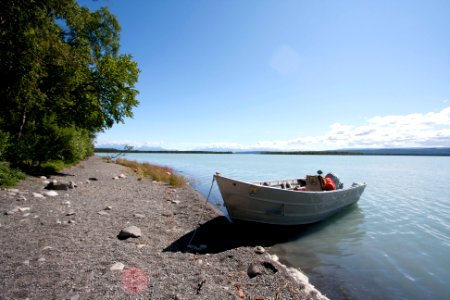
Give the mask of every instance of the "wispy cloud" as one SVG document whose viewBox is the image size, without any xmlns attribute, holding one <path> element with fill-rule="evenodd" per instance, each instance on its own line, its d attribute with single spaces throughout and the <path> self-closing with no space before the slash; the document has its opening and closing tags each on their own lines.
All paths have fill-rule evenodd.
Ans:
<svg viewBox="0 0 450 300">
<path fill-rule="evenodd" d="M 328 132 L 323 135 L 315 136 L 307 136 L 296 138 L 291 140 L 274 142 L 261 142 L 268 147 L 272 146 L 283 149 L 292 150 L 327 149 L 369 147 L 367 148 L 383 147 L 436 147 L 443 146 L 450 147 L 450 106 L 438 112 L 431 112 L 423 114 L 418 113 L 405 115 L 375 116 L 367 120 L 366 124 L 359 126 L 355 126 L 337 123 L 331 124 Z"/>
<path fill-rule="evenodd" d="M 401 115 L 375 116 L 367 120 L 365 124 L 359 126 L 337 123 L 330 124 L 328 131 L 322 135 L 297 137 L 289 140 L 280 140 L 262 141 L 252 144 L 242 144 L 230 142 L 220 142 L 198 145 L 200 144 L 194 144 L 189 147 L 183 147 L 184 150 L 191 149 L 230 149 L 253 150 L 329 150 L 347 148 L 357 148 L 428 147 L 450 147 L 450 106 L 438 112 L 420 113 Z M 104 141 L 96 141 L 97 146 L 116 144 L 121 145 L 127 144 L 136 147 L 165 147 L 163 142 Z"/>
<path fill-rule="evenodd" d="M 158 141 L 156 142 L 149 141 L 143 142 L 132 140 L 96 140 L 95 142 L 95 146 L 98 147 L 108 147 L 119 148 L 123 148 L 124 145 L 128 145 L 133 147 L 136 148 L 159 148 L 163 146 L 163 143 Z"/>
</svg>

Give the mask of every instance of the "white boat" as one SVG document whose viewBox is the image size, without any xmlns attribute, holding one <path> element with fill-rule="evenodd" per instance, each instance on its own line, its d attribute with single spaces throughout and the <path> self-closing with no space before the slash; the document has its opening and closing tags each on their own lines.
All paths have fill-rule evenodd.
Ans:
<svg viewBox="0 0 450 300">
<path fill-rule="evenodd" d="M 250 183 L 225 177 L 217 173 L 213 176 L 217 183 L 224 202 L 225 206 L 232 221 L 247 221 L 272 224 L 287 225 L 307 224 L 317 222 L 325 219 L 333 215 L 339 211 L 355 203 L 359 200 L 366 186 L 366 183 L 353 183 L 351 186 L 344 188 L 337 177 L 331 173 L 324 177 L 335 177 L 337 190 L 323 191 L 317 184 L 318 176 L 308 176 L 303 179 L 279 180 L 267 182 L 260 182 Z"/>
</svg>

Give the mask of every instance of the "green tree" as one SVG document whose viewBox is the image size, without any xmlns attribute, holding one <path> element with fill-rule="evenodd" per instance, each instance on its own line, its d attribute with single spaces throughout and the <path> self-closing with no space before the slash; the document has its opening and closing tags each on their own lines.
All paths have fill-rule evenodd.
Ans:
<svg viewBox="0 0 450 300">
<path fill-rule="evenodd" d="M 92 140 L 96 133 L 111 127 L 114 123 L 123 122 L 125 118 L 133 116 L 132 109 L 140 103 L 136 99 L 138 92 L 134 86 L 138 79 L 139 70 L 137 64 L 129 54 L 119 54 L 120 27 L 116 18 L 105 8 L 93 12 L 85 7 L 80 7 L 75 0 L 2 0 L 0 6 L 0 77 L 4 79 L 0 80 L 0 131 L 8 135 L 9 146 L 7 152 L 8 159 L 15 162 L 40 162 L 56 159 L 60 159 L 71 162 L 79 160 L 92 153 Z"/>
</svg>

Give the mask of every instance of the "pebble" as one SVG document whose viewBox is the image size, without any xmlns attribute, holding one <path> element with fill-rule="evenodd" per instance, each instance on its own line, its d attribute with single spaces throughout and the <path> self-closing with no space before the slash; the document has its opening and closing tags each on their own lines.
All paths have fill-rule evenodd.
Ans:
<svg viewBox="0 0 450 300">
<path fill-rule="evenodd" d="M 247 275 L 251 278 L 253 278 L 259 275 L 261 275 L 263 274 L 261 266 L 261 264 L 257 263 L 251 263 L 248 268 L 247 271 Z"/>
<path fill-rule="evenodd" d="M 103 210 L 102 211 L 98 211 L 97 214 L 105 216 L 110 214 L 109 213 Z"/>
<path fill-rule="evenodd" d="M 265 249 L 261 246 L 256 246 L 254 250 L 255 253 L 258 254 L 263 254 L 265 253 Z"/>
<path fill-rule="evenodd" d="M 126 178 L 126 174 L 125 176 L 123 173 L 118 176 L 120 178 Z"/>
<path fill-rule="evenodd" d="M 57 195 L 59 194 L 55 191 L 52 190 L 50 191 L 45 192 L 45 195 L 51 197 L 59 196 Z"/>
<path fill-rule="evenodd" d="M 38 262 L 44 262 L 47 260 L 43 257 L 42 257 L 38 259 Z"/>
<path fill-rule="evenodd" d="M 119 234 L 119 238 L 127 238 L 131 237 L 136 238 L 141 236 L 141 231 L 139 227 L 135 226 L 130 226 L 121 230 Z"/>
<path fill-rule="evenodd" d="M 15 208 L 9 211 L 5 212 L 5 215 L 12 215 L 18 212 L 22 212 L 29 211 L 30 209 L 30 207 L 15 207 Z"/>
<path fill-rule="evenodd" d="M 137 218 L 145 218 L 145 215 L 143 214 L 135 213 L 133 216 Z"/>
<path fill-rule="evenodd" d="M 21 195 L 15 200 L 20 201 L 27 201 L 27 198 L 25 196 Z"/>
<path fill-rule="evenodd" d="M 124 269 L 125 265 L 123 263 L 119 262 L 115 262 L 110 268 L 111 271 L 122 271 Z"/>
<path fill-rule="evenodd" d="M 81 297 L 77 294 L 73 296 L 69 299 L 72 300 L 79 300 L 80 298 Z"/>
<path fill-rule="evenodd" d="M 16 213 L 18 211 L 14 209 L 13 210 L 7 211 L 3 214 L 7 215 L 12 215 Z"/>
<path fill-rule="evenodd" d="M 76 212 L 72 211 L 68 211 L 70 212 L 66 213 L 66 216 L 71 216 L 76 214 Z"/>
<path fill-rule="evenodd" d="M 103 209 L 105 210 L 112 210 L 112 206 L 108 206 Z"/>
<path fill-rule="evenodd" d="M 43 195 L 39 193 L 33 192 L 32 195 L 33 193 L 33 197 L 38 198 L 45 198 L 44 195 Z"/>
</svg>

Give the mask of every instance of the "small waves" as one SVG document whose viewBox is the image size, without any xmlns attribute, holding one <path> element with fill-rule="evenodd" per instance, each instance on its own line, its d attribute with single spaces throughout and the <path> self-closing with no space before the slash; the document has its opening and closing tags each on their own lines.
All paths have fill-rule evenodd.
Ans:
<svg viewBox="0 0 450 300">
<path fill-rule="evenodd" d="M 313 284 L 326 294 L 333 295 L 333 299 L 351 298 L 356 299 L 446 299 L 450 294 L 448 256 L 450 252 L 450 199 L 447 187 L 450 167 L 450 159 L 437 157 L 325 156 L 251 155 L 214 155 L 148 154 L 139 159 L 170 166 L 193 179 L 193 184 L 205 197 L 210 187 L 213 174 L 218 171 L 225 175 L 248 181 L 255 181 L 296 177 L 314 173 L 318 169 L 335 172 L 348 187 L 353 181 L 365 181 L 368 185 L 358 204 L 330 220 L 309 226 L 296 240 L 274 246 L 281 259 L 307 272 Z M 222 203 L 218 189 L 214 186 L 211 203 Z M 338 291 L 345 291 L 342 296 Z"/>
</svg>

